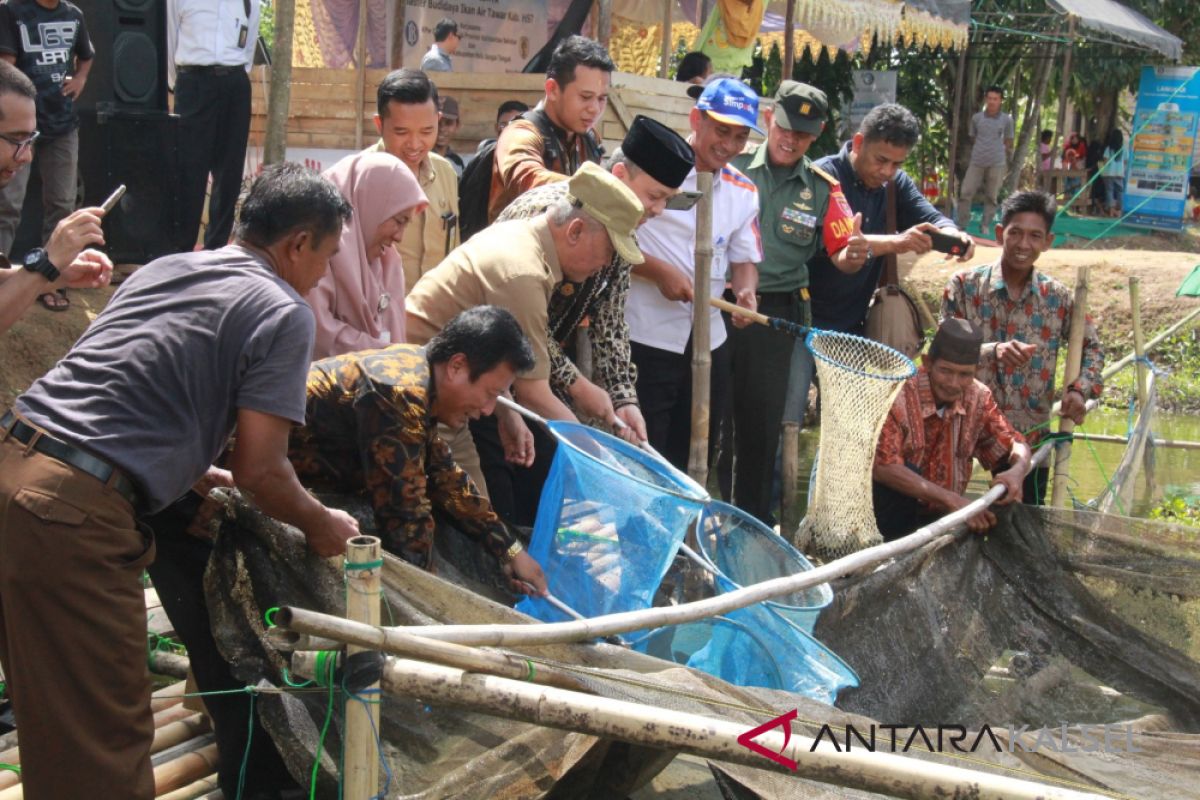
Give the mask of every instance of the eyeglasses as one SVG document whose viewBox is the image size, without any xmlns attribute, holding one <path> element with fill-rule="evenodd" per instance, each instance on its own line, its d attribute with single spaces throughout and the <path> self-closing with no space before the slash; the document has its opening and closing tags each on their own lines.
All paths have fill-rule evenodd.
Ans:
<svg viewBox="0 0 1200 800">
<path fill-rule="evenodd" d="M 17 139 L 5 134 L 0 134 L 0 139 L 14 146 L 15 150 L 12 158 L 19 158 L 25 149 L 31 148 L 33 144 L 40 136 L 40 132 L 35 130 L 27 139 Z"/>
</svg>

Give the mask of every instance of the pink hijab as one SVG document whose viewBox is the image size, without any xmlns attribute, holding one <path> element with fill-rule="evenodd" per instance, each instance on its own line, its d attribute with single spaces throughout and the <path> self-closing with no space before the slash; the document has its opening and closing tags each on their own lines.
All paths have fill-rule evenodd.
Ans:
<svg viewBox="0 0 1200 800">
<path fill-rule="evenodd" d="M 405 341 L 404 278 L 400 257 L 390 242 L 379 252 L 368 253 L 366 248 L 382 223 L 405 210 L 421 213 L 429 202 L 409 168 L 398 158 L 384 152 L 362 152 L 344 158 L 322 174 L 336 186 L 353 207 L 353 215 L 342 231 L 339 251 L 330 261 L 330 269 L 306 298 L 316 316 L 316 340 L 313 357 L 317 359 L 360 350 L 380 348 Z"/>
</svg>

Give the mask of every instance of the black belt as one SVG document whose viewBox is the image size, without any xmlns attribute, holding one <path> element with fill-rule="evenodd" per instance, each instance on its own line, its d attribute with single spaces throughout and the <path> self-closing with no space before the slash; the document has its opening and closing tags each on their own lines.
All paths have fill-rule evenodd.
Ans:
<svg viewBox="0 0 1200 800">
<path fill-rule="evenodd" d="M 202 73 L 218 75 L 224 75 L 239 71 L 245 72 L 245 67 L 238 65 L 178 65 L 176 68 L 177 73 Z"/>
<path fill-rule="evenodd" d="M 807 289 L 799 289 L 790 291 L 776 292 L 758 292 L 757 296 L 761 302 L 763 302 L 774 305 L 782 305 L 794 302 L 800 302 L 808 299 L 808 294 Z"/>
<path fill-rule="evenodd" d="M 33 439 L 32 449 L 75 468 L 95 478 L 121 495 L 136 508 L 139 500 L 138 493 L 134 484 L 123 471 L 108 462 L 42 432 L 22 421 L 9 411 L 0 420 L 0 429 L 6 437 L 10 436 L 21 444 L 28 444 Z"/>
</svg>

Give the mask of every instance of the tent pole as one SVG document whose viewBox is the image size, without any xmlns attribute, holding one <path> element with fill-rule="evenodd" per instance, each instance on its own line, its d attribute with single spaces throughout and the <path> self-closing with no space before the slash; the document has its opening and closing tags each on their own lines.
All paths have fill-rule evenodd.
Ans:
<svg viewBox="0 0 1200 800">
<path fill-rule="evenodd" d="M 597 41 L 608 50 L 612 31 L 612 0 L 598 0 L 597 7 L 598 11 L 597 24 Z"/>
<path fill-rule="evenodd" d="M 267 165 L 282 162 L 286 154 L 286 132 L 289 113 L 293 50 L 295 0 L 278 0 L 275 7 L 275 26 L 270 71 L 267 127 L 265 139 L 263 163 Z"/>
<path fill-rule="evenodd" d="M 958 141 L 961 122 L 963 100 L 962 96 L 966 69 L 967 54 L 969 43 L 959 51 L 958 65 L 955 84 L 952 127 L 950 134 L 950 146 L 946 196 L 947 207 L 952 209 L 956 196 L 955 188 L 956 178 Z"/>
<path fill-rule="evenodd" d="M 1066 53 L 1064 61 L 1059 93 L 1059 104 L 1054 135 L 1051 147 L 1051 157 L 1059 150 L 1060 137 L 1065 140 L 1062 132 L 1066 122 L 1069 89 L 1073 58 L 1073 52 L 1076 35 L 1077 18 L 1069 15 L 1068 20 L 1067 41 L 1065 45 Z"/>
<path fill-rule="evenodd" d="M 667 78 L 673 49 L 672 42 L 672 15 L 674 0 L 663 0 L 662 39 L 662 43 L 660 56 L 659 77 L 663 79 Z"/>
<path fill-rule="evenodd" d="M 354 100 L 355 124 L 355 149 L 360 151 L 363 147 L 364 137 L 364 129 L 363 108 L 366 78 L 366 33 L 368 10 L 367 0 L 360 0 L 355 54 L 356 70 L 356 94 Z"/>
<path fill-rule="evenodd" d="M 795 0 L 787 0 L 785 18 L 784 41 L 782 79 L 789 80 L 793 78 L 795 55 Z"/>
<path fill-rule="evenodd" d="M 395 11 L 393 17 L 391 35 L 391 50 L 390 69 L 394 70 L 403 67 L 405 16 L 405 0 L 395 0 Z"/>
</svg>

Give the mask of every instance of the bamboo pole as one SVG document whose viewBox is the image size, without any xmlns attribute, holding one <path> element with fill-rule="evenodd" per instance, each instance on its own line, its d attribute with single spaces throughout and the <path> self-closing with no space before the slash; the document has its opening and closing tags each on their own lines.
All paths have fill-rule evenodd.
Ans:
<svg viewBox="0 0 1200 800">
<path fill-rule="evenodd" d="M 469 674 L 454 668 L 403 659 L 387 658 L 382 682 L 386 691 L 425 702 L 446 705 L 547 727 L 674 751 L 871 792 L 904 798 L 970 797 L 982 800 L 1081 800 L 1099 796 L 883 752 L 844 750 L 829 742 L 770 728 L 753 739 L 765 750 L 795 761 L 795 768 L 762 756 L 738 742 L 749 729 L 747 724 L 680 711 L 524 683 L 494 676 Z M 301 674 L 315 666 L 315 654 L 297 654 L 305 663 L 296 667 Z"/>
<path fill-rule="evenodd" d="M 216 770 L 218 756 L 216 743 L 211 743 L 199 748 L 185 753 L 161 764 L 154 769 L 155 788 L 156 796 L 168 793 L 194 782 Z"/>
<path fill-rule="evenodd" d="M 188 656 L 164 650 L 165 651 L 151 651 L 148 657 L 148 666 L 151 673 L 178 679 L 185 679 L 190 668 L 190 660 Z"/>
<path fill-rule="evenodd" d="M 1200 317 L 1200 307 L 1197 307 L 1167 328 L 1157 334 L 1144 345 L 1144 352 L 1148 353 L 1168 338 L 1193 321 Z M 1107 379 L 1137 359 L 1137 352 L 1131 352 L 1105 369 L 1102 374 L 1102 378 Z"/>
<path fill-rule="evenodd" d="M 161 727 L 156 729 L 150 751 L 152 755 L 170 749 L 199 736 L 203 735 L 211 730 L 211 724 L 206 715 L 199 713 L 194 713 L 183 719 L 171 722 Z"/>
<path fill-rule="evenodd" d="M 364 143 L 364 129 L 363 106 L 365 90 L 367 68 L 366 63 L 366 32 L 368 13 L 368 0 L 359 0 L 359 13 L 355 48 L 356 90 L 354 101 L 355 129 L 355 150 L 362 150 Z"/>
<path fill-rule="evenodd" d="M 157 800 L 196 800 L 219 788 L 218 776 L 214 773 L 179 789 L 158 796 Z"/>
<path fill-rule="evenodd" d="M 342 649 L 344 643 L 337 640 L 300 633 L 277 626 L 267 630 L 266 639 L 269 645 L 280 652 L 290 652 L 306 650 L 333 650 Z"/>
<path fill-rule="evenodd" d="M 727 593 L 689 603 L 612 614 L 581 621 L 541 624 L 409 626 L 403 629 L 406 633 L 436 640 L 474 646 L 537 646 L 585 641 L 650 628 L 677 625 L 727 613 L 757 603 L 800 591 L 877 565 L 885 561 L 920 548 L 936 539 L 956 533 L 964 527 L 966 520 L 983 510 L 1004 495 L 1005 488 L 998 483 L 976 500 L 903 538 L 873 546 L 807 571 L 762 582 Z M 1040 448 L 1030 461 L 1033 467 L 1043 465 L 1051 452 L 1049 448 Z M 1095 408 L 1096 400 L 1087 404 L 1089 410 Z M 397 629 L 385 628 L 388 633 Z"/>
<path fill-rule="evenodd" d="M 282 162 L 286 156 L 286 137 L 290 103 L 290 91 L 292 75 L 295 0 L 275 0 L 274 37 L 271 59 L 268 110 L 264 147 L 263 164 L 268 165 Z"/>
<path fill-rule="evenodd" d="M 1068 387 L 1077 380 L 1081 369 L 1084 331 L 1086 322 L 1087 298 L 1087 288 L 1089 268 L 1086 264 L 1078 268 L 1069 336 L 1067 355 L 1063 383 L 1063 393 L 1064 397 Z M 1061 506 L 1067 497 L 1067 482 L 1069 478 L 1071 447 L 1070 440 L 1066 437 L 1055 444 L 1055 458 L 1053 480 L 1052 506 Z M 1061 418 L 1059 425 L 1059 434 L 1070 434 L 1074 428 L 1075 422 L 1068 418 Z"/>
<path fill-rule="evenodd" d="M 612 4 L 613 0 L 598 0 L 597 7 L 597 34 L 596 39 L 605 49 L 609 48 L 612 30 Z"/>
<path fill-rule="evenodd" d="M 573 676 L 558 669 L 544 665 L 535 665 L 522 656 L 483 650 L 411 635 L 402 629 L 363 624 L 305 609 L 282 607 L 276 617 L 277 625 L 293 631 L 317 635 L 336 641 L 339 648 L 343 642 L 396 655 L 434 662 L 473 672 L 485 673 L 580 691 L 587 691 L 586 685 Z"/>
<path fill-rule="evenodd" d="M 793 422 L 783 422 L 781 428 L 782 438 L 781 473 L 782 489 L 780 527 L 780 531 L 791 531 L 796 529 L 800 522 L 796 495 L 798 483 L 799 463 L 799 436 L 800 424 Z M 802 342 L 798 342 L 796 346 L 807 346 Z"/>
<path fill-rule="evenodd" d="M 795 6 L 796 0 L 787 0 L 785 12 L 784 45 L 782 71 L 782 80 L 788 80 L 792 79 L 794 69 L 795 55 Z"/>
<path fill-rule="evenodd" d="M 151 698 L 151 710 L 156 712 L 173 705 L 181 703 L 186 692 L 186 681 L 180 681 L 162 688 L 152 693 Z"/>
<path fill-rule="evenodd" d="M 691 376 L 692 383 L 691 414 L 691 432 L 688 471 L 690 477 L 703 488 L 707 484 L 710 419 L 711 340 L 709 303 L 710 295 L 710 275 L 713 252 L 712 233 L 712 201 L 713 173 L 701 170 L 697 176 L 697 189 L 702 194 L 696 209 L 696 231 L 694 259 L 693 316 Z"/>
<path fill-rule="evenodd" d="M 395 8 L 393 15 L 392 28 L 390 33 L 391 49 L 389 67 L 393 70 L 403 67 L 405 18 L 405 9 L 406 3 L 402 0 L 397 0 L 394 4 Z"/>
<path fill-rule="evenodd" d="M 662 20 L 662 36 L 659 71 L 658 77 L 664 79 L 668 78 L 671 56 L 673 51 L 672 36 L 672 13 L 675 0 L 662 0 L 663 15 Z"/>
<path fill-rule="evenodd" d="M 380 729 L 380 704 L 373 701 L 379 686 L 376 681 L 350 697 L 346 705 L 345 718 L 346 729 L 342 773 L 346 798 L 373 798 L 379 791 L 379 747 L 376 740 Z M 346 582 L 346 614 L 348 620 L 374 626 L 381 624 L 382 560 L 381 540 L 377 537 L 361 535 L 347 541 L 345 564 Z M 371 647 L 350 644 L 346 649 L 347 657 L 373 651 Z"/>
<path fill-rule="evenodd" d="M 1100 443 L 1126 445 L 1130 442 L 1128 436 L 1075 432 L 1073 435 L 1076 440 L 1082 440 Z M 1193 441 L 1156 438 L 1152 440 L 1153 446 L 1158 448 L 1190 450 L 1200 450 L 1200 442 Z"/>
</svg>

